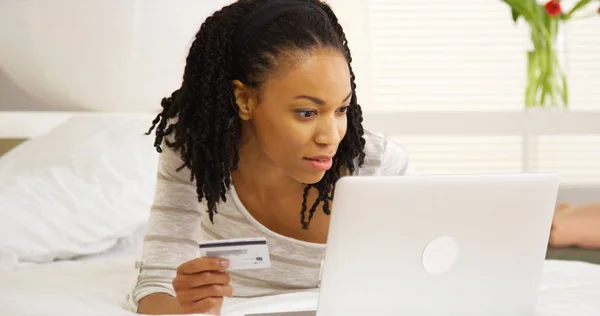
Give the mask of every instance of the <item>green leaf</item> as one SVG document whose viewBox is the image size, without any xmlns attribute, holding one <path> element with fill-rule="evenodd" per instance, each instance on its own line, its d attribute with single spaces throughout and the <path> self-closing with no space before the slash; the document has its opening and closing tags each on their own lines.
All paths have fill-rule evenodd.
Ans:
<svg viewBox="0 0 600 316">
<path fill-rule="evenodd" d="M 551 28 L 550 24 L 552 19 L 551 18 L 547 13 L 545 7 L 541 5 L 536 5 L 536 11 L 540 20 L 541 21 L 543 26 L 549 33 L 551 32 Z"/>
<path fill-rule="evenodd" d="M 535 0 L 526 1 L 520 0 L 505 0 L 503 1 L 512 7 L 512 8 L 516 9 L 525 20 L 529 23 L 531 27 L 533 32 L 539 32 L 542 37 L 548 37 L 548 31 L 542 20 L 540 19 L 539 12 L 539 6 Z"/>
<path fill-rule="evenodd" d="M 520 15 L 520 14 L 515 8 L 511 8 L 512 18 L 515 23 L 516 23 Z"/>
<path fill-rule="evenodd" d="M 531 23 L 533 21 L 535 12 L 532 9 L 528 4 L 523 2 L 523 0 L 504 0 L 504 2 L 508 4 L 514 11 L 518 12 L 519 16 L 521 16 L 526 20 Z"/>
<path fill-rule="evenodd" d="M 574 7 L 567 13 L 565 19 L 570 19 L 575 12 L 576 12 L 583 7 L 587 5 L 592 1 L 590 0 L 580 0 L 580 1 L 576 3 Z"/>
</svg>

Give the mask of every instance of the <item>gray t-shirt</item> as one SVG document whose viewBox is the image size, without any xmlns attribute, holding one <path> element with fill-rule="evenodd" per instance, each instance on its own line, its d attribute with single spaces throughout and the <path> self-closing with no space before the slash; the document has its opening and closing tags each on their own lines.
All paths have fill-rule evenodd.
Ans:
<svg viewBox="0 0 600 316">
<path fill-rule="evenodd" d="M 218 213 L 214 219 L 214 225 L 207 219 L 203 219 L 206 208 L 205 203 L 198 203 L 195 183 L 191 182 L 189 169 L 175 171 L 182 163 L 180 156 L 169 147 L 163 145 L 163 152 L 160 154 L 155 195 L 144 239 L 142 258 L 136 263 L 139 270 L 138 278 L 127 298 L 129 308 L 133 311 L 137 311 L 137 305 L 140 299 L 152 293 L 165 293 L 175 296 L 172 284 L 178 266 L 199 256 L 198 242 L 208 240 L 259 237 L 265 237 L 268 242 L 272 267 L 267 269 L 231 271 L 231 283 L 236 297 L 253 297 L 318 289 L 320 268 L 326 245 L 301 241 L 278 234 L 268 229 L 252 217 L 240 201 L 233 186 L 227 194 L 227 202 L 218 205 Z M 401 147 L 380 135 L 365 131 L 365 163 L 353 175 L 383 176 L 408 174 L 412 170 L 405 152 Z"/>
</svg>

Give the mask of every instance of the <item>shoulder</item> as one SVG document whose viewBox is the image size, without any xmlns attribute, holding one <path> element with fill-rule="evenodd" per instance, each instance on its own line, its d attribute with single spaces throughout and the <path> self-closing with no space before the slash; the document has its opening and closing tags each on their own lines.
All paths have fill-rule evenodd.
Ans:
<svg viewBox="0 0 600 316">
<path fill-rule="evenodd" d="M 384 136 L 383 134 L 365 130 L 363 136 L 365 140 L 365 149 L 364 147 L 365 157 L 364 164 L 358 170 L 358 175 L 379 175 L 383 176 L 400 175 L 408 174 L 413 172 L 413 168 L 410 162 L 408 155 L 402 146 Z"/>
</svg>

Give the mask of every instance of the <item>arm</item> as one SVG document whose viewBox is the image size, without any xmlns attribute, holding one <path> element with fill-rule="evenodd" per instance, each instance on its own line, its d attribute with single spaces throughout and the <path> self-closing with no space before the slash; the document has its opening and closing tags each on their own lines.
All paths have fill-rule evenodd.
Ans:
<svg viewBox="0 0 600 316">
<path fill-rule="evenodd" d="M 147 314 L 181 314 L 183 311 L 176 298 L 172 283 L 179 265 L 197 257 L 201 216 L 201 204 L 197 202 L 195 182 L 190 181 L 190 173 L 188 169 L 184 169 L 179 172 L 175 171 L 183 162 L 175 151 L 165 145 L 159 159 L 155 196 L 150 212 L 147 229 L 145 234 L 141 260 L 138 262 L 139 272 L 138 277 L 128 299 L 130 309 L 135 312 Z"/>
<path fill-rule="evenodd" d="M 555 247 L 566 247 L 573 246 L 583 248 L 596 248 L 600 249 L 600 202 L 596 203 L 578 205 L 562 204 L 558 206 L 555 212 L 550 239 L 550 246 Z"/>
</svg>

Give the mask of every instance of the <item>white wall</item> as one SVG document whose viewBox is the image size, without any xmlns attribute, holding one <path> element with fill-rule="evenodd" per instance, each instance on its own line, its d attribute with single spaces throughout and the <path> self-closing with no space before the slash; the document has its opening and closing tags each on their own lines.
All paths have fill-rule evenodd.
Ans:
<svg viewBox="0 0 600 316">
<path fill-rule="evenodd" d="M 114 0 L 92 1 L 66 0 L 1 0 L 0 5 L 0 111 L 12 110 L 123 111 L 154 111 L 160 108 L 160 99 L 176 88 L 180 83 L 187 53 L 194 34 L 207 16 L 232 0 L 178 0 L 176 4 L 170 0 Z M 364 38 L 363 28 L 351 28 L 355 24 L 351 12 L 363 1 L 331 0 L 344 26 L 354 53 L 354 67 L 357 74 L 362 74 L 361 42 Z M 364 87 L 368 79 L 358 75 L 357 87 Z"/>
<path fill-rule="evenodd" d="M 91 1 L 67 0 L 1 0 L 0 5 L 0 110 L 90 110 L 113 111 L 145 111 L 158 109 L 161 97 L 167 94 L 179 85 L 189 45 L 194 35 L 205 18 L 225 1 L 178 0 L 176 5 L 171 0 L 113 0 Z"/>
</svg>

